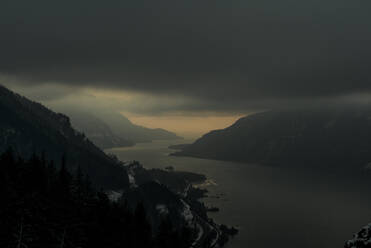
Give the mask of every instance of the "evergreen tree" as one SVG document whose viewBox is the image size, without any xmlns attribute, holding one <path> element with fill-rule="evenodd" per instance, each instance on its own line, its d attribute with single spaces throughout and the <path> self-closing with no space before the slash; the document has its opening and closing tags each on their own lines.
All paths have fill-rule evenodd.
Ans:
<svg viewBox="0 0 371 248">
<path fill-rule="evenodd" d="M 64 155 L 59 170 L 54 167 L 53 161 L 46 161 L 45 154 L 39 156 L 35 154 L 27 161 L 15 159 L 14 152 L 10 150 L 0 156 L 0 192 L 3 200 L 0 206 L 0 247 L 57 248 L 63 247 L 68 248 L 84 247 L 93 248 L 153 248 L 157 245 L 164 244 L 161 248 L 172 247 L 182 248 L 183 239 L 181 235 L 177 233 L 169 222 L 163 224 L 158 234 L 153 237 L 151 226 L 148 221 L 145 206 L 139 203 L 133 212 L 127 203 L 120 204 L 111 202 L 104 190 L 98 191 L 94 190 L 88 176 L 84 174 L 79 167 L 73 176 L 66 168 L 66 159 Z"/>
<path fill-rule="evenodd" d="M 66 201 L 68 200 L 70 196 L 71 176 L 66 167 L 66 156 L 65 153 L 62 157 L 61 162 L 61 166 L 60 170 L 58 174 L 58 186 L 57 184 L 58 190 L 58 194 L 61 200 Z"/>
<path fill-rule="evenodd" d="M 139 247 L 149 247 L 151 242 L 150 237 L 152 236 L 151 227 L 147 219 L 145 208 L 143 204 L 144 203 L 139 203 L 136 208 L 134 213 L 135 223 L 134 230 L 135 230 L 137 245 Z"/>
</svg>

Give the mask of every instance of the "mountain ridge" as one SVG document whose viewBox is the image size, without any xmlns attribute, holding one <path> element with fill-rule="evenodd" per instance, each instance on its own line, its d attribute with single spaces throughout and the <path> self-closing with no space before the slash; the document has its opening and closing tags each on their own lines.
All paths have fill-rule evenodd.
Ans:
<svg viewBox="0 0 371 248">
<path fill-rule="evenodd" d="M 116 147 L 124 147 L 136 145 L 133 141 L 120 137 L 113 132 L 107 123 L 91 114 L 87 112 L 79 111 L 69 111 L 68 114 L 71 120 L 72 126 L 78 130 L 83 133 L 95 144 L 100 148 L 105 149 Z"/>
<path fill-rule="evenodd" d="M 157 140 L 173 140 L 182 138 L 171 132 L 162 128 L 149 128 L 134 124 L 126 117 L 120 113 L 109 110 L 102 111 L 104 110 L 95 111 L 87 109 L 83 109 L 66 107 L 59 107 L 58 110 L 69 115 L 73 126 L 80 131 L 84 133 L 97 145 L 101 148 L 104 149 L 127 146 L 132 146 L 137 143 L 150 142 Z"/>
<path fill-rule="evenodd" d="M 359 108 L 350 107 L 336 108 L 329 107 L 286 110 L 267 111 L 240 118 L 232 125 L 224 129 L 211 131 L 180 151 L 172 154 L 176 156 L 188 156 L 211 159 L 250 163 L 256 163 L 265 165 L 278 166 L 314 167 L 330 169 L 340 168 L 347 169 L 354 167 L 362 169 L 371 162 L 371 146 L 368 142 L 371 138 L 371 108 L 367 106 Z"/>
<path fill-rule="evenodd" d="M 126 171 L 116 162 L 97 147 L 83 134 L 72 128 L 69 117 L 63 114 L 54 112 L 39 103 L 31 101 L 24 97 L 9 90 L 3 86 L 0 86 L 0 113 L 3 117 L 0 121 L 0 151 L 2 152 L 11 147 L 22 157 L 27 158 L 35 154 L 47 153 L 50 159 L 57 161 L 65 154 L 67 158 L 68 165 L 70 170 L 75 170 L 79 167 L 86 172 L 97 185 L 104 186 L 110 188 L 120 188 L 128 186 L 128 179 Z"/>
</svg>

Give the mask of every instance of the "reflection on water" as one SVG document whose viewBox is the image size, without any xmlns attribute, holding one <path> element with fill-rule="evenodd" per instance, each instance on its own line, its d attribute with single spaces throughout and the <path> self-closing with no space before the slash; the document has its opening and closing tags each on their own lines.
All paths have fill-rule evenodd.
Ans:
<svg viewBox="0 0 371 248">
<path fill-rule="evenodd" d="M 139 160 L 146 168 L 161 168 L 172 166 L 179 170 L 184 170 L 204 174 L 216 184 L 207 186 L 210 197 L 205 199 L 206 204 L 220 208 L 220 212 L 210 214 L 217 222 L 237 226 L 241 232 L 226 246 L 230 248 L 260 247 L 319 248 L 343 247 L 345 240 L 351 237 L 354 232 L 371 220 L 371 186 L 364 180 L 356 180 L 351 178 L 332 175 L 323 175 L 309 171 L 303 172 L 255 165 L 182 157 L 173 157 L 167 155 L 173 151 L 168 149 L 168 145 L 177 144 L 173 141 L 161 141 L 150 143 L 145 143 L 129 148 L 117 148 L 106 151 L 115 154 L 123 161 L 132 160 Z"/>
</svg>

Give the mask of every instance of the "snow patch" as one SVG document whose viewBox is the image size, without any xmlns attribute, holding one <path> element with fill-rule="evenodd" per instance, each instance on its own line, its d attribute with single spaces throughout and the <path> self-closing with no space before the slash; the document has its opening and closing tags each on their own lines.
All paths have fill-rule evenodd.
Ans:
<svg viewBox="0 0 371 248">
<path fill-rule="evenodd" d="M 192 224 L 194 217 L 191 210 L 190 211 L 190 207 L 185 201 L 181 200 L 181 203 L 182 201 L 184 207 L 183 210 L 182 215 L 185 221 L 190 225 Z"/>
<path fill-rule="evenodd" d="M 108 197 L 111 201 L 116 202 L 121 198 L 122 194 L 122 192 L 112 191 L 108 191 L 110 192 L 107 192 Z"/>
<path fill-rule="evenodd" d="M 135 177 L 135 173 L 134 171 L 135 167 L 133 166 L 128 166 L 127 169 L 128 176 L 130 185 L 130 187 L 138 187 L 136 183 Z"/>
<path fill-rule="evenodd" d="M 158 204 L 157 206 L 156 204 L 156 210 L 162 215 L 166 215 L 170 212 L 169 211 L 166 205 L 162 204 Z"/>
<path fill-rule="evenodd" d="M 136 183 L 135 178 L 132 174 L 128 174 L 129 182 L 131 187 L 137 187 Z"/>
</svg>

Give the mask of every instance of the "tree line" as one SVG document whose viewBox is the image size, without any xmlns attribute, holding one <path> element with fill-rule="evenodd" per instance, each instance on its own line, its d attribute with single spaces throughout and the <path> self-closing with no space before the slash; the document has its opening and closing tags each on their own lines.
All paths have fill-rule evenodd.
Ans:
<svg viewBox="0 0 371 248">
<path fill-rule="evenodd" d="M 78 168 L 73 173 L 66 168 L 66 159 L 64 155 L 56 167 L 53 161 L 47 161 L 45 154 L 38 155 L 34 154 L 31 158 L 26 160 L 16 155 L 11 148 L 0 156 L 0 247 L 19 248 L 98 248 L 117 248 L 121 247 L 134 248 L 184 248 L 189 247 L 192 242 L 191 231 L 186 227 L 176 230 L 173 226 L 169 218 L 165 218 L 158 228 L 154 229 L 149 222 L 146 213 L 144 204 L 138 204 L 135 209 L 131 209 L 125 201 L 112 202 L 103 190 L 96 190 L 89 178 Z"/>
</svg>

